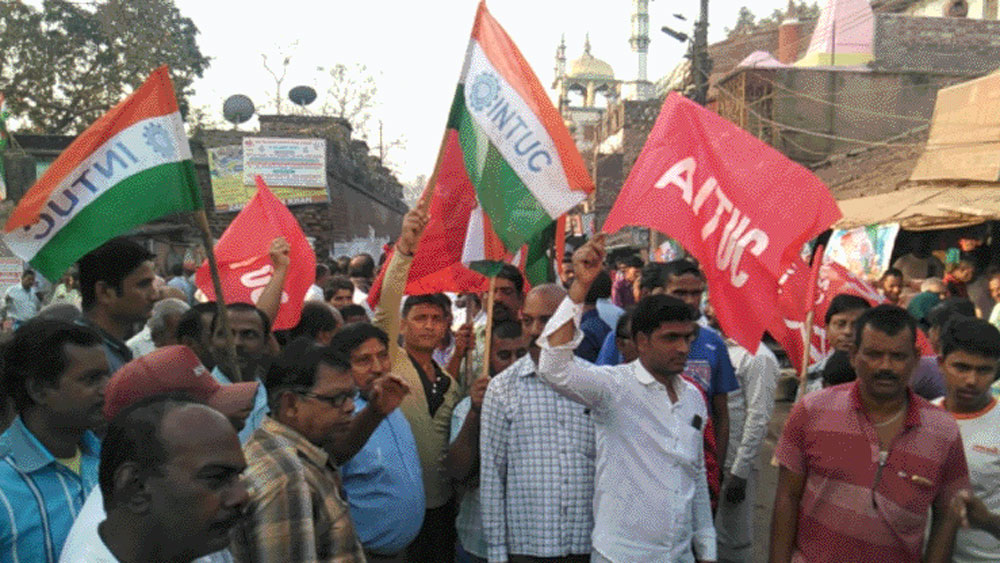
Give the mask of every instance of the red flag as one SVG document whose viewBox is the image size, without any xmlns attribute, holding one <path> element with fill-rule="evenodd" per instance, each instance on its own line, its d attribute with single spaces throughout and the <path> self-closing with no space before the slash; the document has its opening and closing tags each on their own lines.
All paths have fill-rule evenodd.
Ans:
<svg viewBox="0 0 1000 563">
<path fill-rule="evenodd" d="M 462 265 L 463 245 L 473 211 L 477 205 L 475 190 L 464 168 L 463 155 L 456 131 L 449 131 L 443 154 L 436 185 L 427 189 L 432 189 L 429 211 L 431 220 L 426 227 L 412 264 L 404 294 L 413 295 L 448 291 L 455 292 L 481 292 L 489 289 L 486 277 Z M 389 262 L 390 252 L 369 293 L 368 302 L 373 311 L 378 303 L 385 270 Z"/>
<path fill-rule="evenodd" d="M 667 98 L 648 139 L 603 228 L 612 233 L 627 225 L 647 226 L 678 240 L 702 265 L 706 273 L 712 303 L 723 330 L 747 350 L 755 350 L 775 311 L 779 280 L 804 243 L 824 231 L 841 216 L 835 201 L 818 178 L 774 149 L 723 118 L 672 92 Z"/>
<path fill-rule="evenodd" d="M 215 255 L 218 263 L 224 296 L 227 303 L 241 302 L 255 304 L 269 281 L 273 270 L 269 254 L 270 245 L 275 238 L 284 237 L 291 247 L 289 271 L 285 282 L 278 314 L 273 323 L 273 330 L 291 329 L 298 324 L 305 295 L 315 280 L 315 255 L 296 219 L 289 210 L 268 188 L 258 175 L 257 180 L 257 193 L 229 225 L 215 246 Z M 196 272 L 196 284 L 211 300 L 215 297 L 207 261 Z"/>
<path fill-rule="evenodd" d="M 782 346 L 797 369 L 801 369 L 808 286 L 810 282 L 808 266 L 799 258 L 792 265 L 779 284 L 778 316 L 767 329 Z M 841 294 L 855 295 L 864 299 L 874 306 L 885 303 L 886 299 L 873 287 L 838 263 L 824 259 L 819 270 L 813 305 L 814 319 L 810 356 L 812 363 L 830 354 L 825 331 L 825 317 L 833 298 Z M 934 355 L 922 331 L 917 331 L 917 346 L 921 355 Z"/>
</svg>

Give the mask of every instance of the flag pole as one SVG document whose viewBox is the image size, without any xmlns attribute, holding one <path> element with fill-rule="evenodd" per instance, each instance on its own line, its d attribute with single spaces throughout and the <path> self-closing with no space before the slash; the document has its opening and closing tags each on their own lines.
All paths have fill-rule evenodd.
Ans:
<svg viewBox="0 0 1000 563">
<path fill-rule="evenodd" d="M 205 246 L 208 263 L 216 299 L 216 316 L 225 336 L 225 345 L 227 354 L 233 373 L 229 374 L 233 379 L 233 383 L 244 381 L 241 373 L 233 335 L 230 329 L 227 311 L 221 284 L 221 280 L 215 255 L 213 239 L 205 210 L 200 208 L 193 213 L 198 224 L 204 246 Z"/>
<path fill-rule="evenodd" d="M 489 370 L 490 362 L 494 312 L 495 293 L 496 275 L 489 277 L 488 305 L 487 314 L 487 320 L 481 377 L 489 377 Z"/>
<path fill-rule="evenodd" d="M 804 394 L 807 381 L 807 372 L 810 360 L 812 337 L 814 326 L 815 294 L 818 280 L 819 272 L 824 250 L 824 245 L 819 245 L 814 252 L 811 272 L 809 289 L 807 293 L 807 313 L 805 321 L 804 343 L 802 363 L 800 367 L 799 380 L 799 397 Z"/>
</svg>

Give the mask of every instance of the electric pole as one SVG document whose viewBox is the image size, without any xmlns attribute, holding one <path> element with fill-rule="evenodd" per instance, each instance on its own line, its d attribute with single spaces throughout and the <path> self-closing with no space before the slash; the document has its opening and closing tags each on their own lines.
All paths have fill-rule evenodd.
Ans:
<svg viewBox="0 0 1000 563">
<path fill-rule="evenodd" d="M 708 41 L 707 37 L 708 25 L 708 0 L 700 0 L 700 17 L 695 25 L 694 36 L 692 44 L 692 64 L 695 88 L 692 99 L 700 105 L 706 105 L 709 85 L 709 78 L 713 65 L 708 52 Z"/>
</svg>

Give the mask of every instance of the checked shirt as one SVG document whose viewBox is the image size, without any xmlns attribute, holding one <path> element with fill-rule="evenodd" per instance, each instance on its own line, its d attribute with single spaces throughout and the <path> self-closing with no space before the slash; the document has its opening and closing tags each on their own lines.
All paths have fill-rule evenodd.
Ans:
<svg viewBox="0 0 1000 563">
<path fill-rule="evenodd" d="M 506 561 L 510 554 L 549 557 L 591 553 L 595 458 L 594 426 L 585 407 L 557 394 L 547 383 L 536 376 L 534 362 L 527 354 L 492 380 L 485 396 L 481 421 L 481 498 L 484 528 L 490 561 Z"/>
</svg>

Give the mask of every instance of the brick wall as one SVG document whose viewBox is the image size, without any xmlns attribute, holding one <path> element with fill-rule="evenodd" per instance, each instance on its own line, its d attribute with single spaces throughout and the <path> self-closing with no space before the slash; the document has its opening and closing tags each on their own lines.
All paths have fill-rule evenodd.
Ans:
<svg viewBox="0 0 1000 563">
<path fill-rule="evenodd" d="M 975 75 L 990 72 L 996 69 L 1000 60 L 1000 22 L 958 18 L 917 17 L 894 14 L 877 14 L 875 24 L 874 59 L 872 66 L 879 69 L 895 69 Z"/>
</svg>

